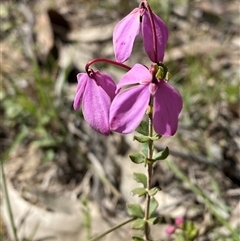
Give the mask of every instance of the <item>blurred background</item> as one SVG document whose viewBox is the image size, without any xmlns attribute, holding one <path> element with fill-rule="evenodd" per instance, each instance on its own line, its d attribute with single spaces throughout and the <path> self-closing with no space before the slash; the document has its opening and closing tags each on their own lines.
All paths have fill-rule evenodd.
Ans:
<svg viewBox="0 0 240 241">
<path fill-rule="evenodd" d="M 94 132 L 83 119 L 81 111 L 74 111 L 72 106 L 76 88 L 76 75 L 84 70 L 85 65 L 89 60 L 99 57 L 114 59 L 112 43 L 112 31 L 117 22 L 139 4 L 140 1 L 114 0 L 56 0 L 47 1 L 43 0 L 23 1 L 1 1 L 0 6 L 1 82 L 0 101 L 1 120 L 0 125 L 1 157 L 4 168 L 15 223 L 19 240 L 87 240 L 127 218 L 125 203 L 140 202 L 144 201 L 131 195 L 131 190 L 138 185 L 132 178 L 132 172 L 144 172 L 144 168 L 132 163 L 128 157 L 130 153 L 138 151 L 140 147 L 133 140 L 133 135 L 121 135 L 114 133 L 107 137 Z M 240 127 L 239 123 L 240 39 L 240 3 L 236 0 L 214 0 L 210 1 L 188 0 L 170 1 L 149 0 L 151 7 L 166 23 L 169 29 L 169 42 L 164 62 L 168 67 L 172 75 L 170 82 L 182 95 L 184 102 L 184 107 L 179 120 L 179 128 L 177 134 L 170 138 L 163 138 L 156 142 L 156 149 L 160 150 L 168 146 L 170 150 L 170 157 L 154 166 L 153 185 L 160 186 L 162 190 L 157 197 L 159 202 L 158 212 L 162 217 L 160 222 L 153 231 L 153 236 L 159 240 L 171 240 L 164 232 L 166 226 L 173 223 L 175 218 L 181 216 L 195 223 L 199 233 L 198 241 L 238 240 L 240 225 Z M 3 185 L 1 185 L 0 201 L 1 205 L 0 228 L 0 240 L 14 240 L 7 208 Z M 134 45 L 133 54 L 126 64 L 132 66 L 136 63 L 151 64 L 143 50 L 140 37 Z M 111 74 L 117 82 L 125 71 L 105 64 L 96 64 L 95 68 Z M 123 240 L 131 237 L 130 227 L 127 226 L 102 240 Z"/>
</svg>

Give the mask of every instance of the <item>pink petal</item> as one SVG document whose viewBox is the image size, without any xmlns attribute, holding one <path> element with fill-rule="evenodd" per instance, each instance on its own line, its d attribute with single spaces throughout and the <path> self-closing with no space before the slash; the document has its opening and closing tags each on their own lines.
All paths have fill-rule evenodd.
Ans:
<svg viewBox="0 0 240 241">
<path fill-rule="evenodd" d="M 78 110 L 80 107 L 83 95 L 87 81 L 90 79 L 86 73 L 81 73 L 77 75 L 78 83 L 76 93 L 74 100 L 73 106 L 74 108 L 74 110 Z"/>
<path fill-rule="evenodd" d="M 113 43 L 115 55 L 116 60 L 119 62 L 124 62 L 130 57 L 132 50 L 134 41 L 136 37 L 139 33 L 140 27 L 140 10 L 139 8 L 135 8 L 135 9 L 119 22 L 116 26 L 113 33 Z"/>
<path fill-rule="evenodd" d="M 102 87 L 110 97 L 112 101 L 115 96 L 116 86 L 116 85 L 114 81 L 110 76 L 106 74 L 98 72 L 100 71 L 95 71 L 94 74 L 94 79 L 96 80 L 97 84 L 98 85 Z"/>
<path fill-rule="evenodd" d="M 127 72 L 121 79 L 117 86 L 117 92 L 124 86 L 131 85 L 139 83 L 142 83 L 147 84 L 151 82 L 152 76 L 148 69 L 144 66 L 140 64 L 135 64 L 132 69 Z"/>
<path fill-rule="evenodd" d="M 178 228 L 179 227 L 184 223 L 184 218 L 182 217 L 177 217 L 175 220 L 175 224 Z"/>
<path fill-rule="evenodd" d="M 167 27 L 161 18 L 160 18 L 155 14 L 153 12 L 153 18 L 155 25 L 156 34 L 157 42 L 157 59 L 156 59 L 154 51 L 153 42 L 153 31 L 151 25 L 149 12 L 146 11 L 143 17 L 142 26 L 142 33 L 144 45 L 145 52 L 147 53 L 151 61 L 155 63 L 163 61 L 164 55 L 166 48 L 168 37 L 168 31 Z"/>
<path fill-rule="evenodd" d="M 147 108 L 149 102 L 150 96 L 149 90 L 147 85 L 139 85 L 127 89 L 119 93 L 114 99 L 110 108 L 110 126 L 111 130 L 121 133 L 125 134 L 133 132 L 138 126 L 143 118 Z"/>
<path fill-rule="evenodd" d="M 168 235 L 170 235 L 174 233 L 176 228 L 173 226 L 171 225 L 167 227 L 165 231 Z"/>
<path fill-rule="evenodd" d="M 170 136 L 174 135 L 177 129 L 178 125 L 178 117 L 182 108 L 183 102 L 182 104 L 182 99 L 180 95 L 177 90 L 176 90 L 166 82 L 163 80 L 161 80 L 158 86 L 158 90 L 154 96 L 154 110 L 153 123 L 155 131 L 159 134 L 165 136 Z"/>
<path fill-rule="evenodd" d="M 96 84 L 95 80 L 91 79 L 87 82 L 83 98 L 83 105 L 82 103 L 83 114 L 85 119 L 94 130 L 103 134 L 108 135 L 110 131 L 109 126 L 109 111 L 111 102 L 110 98 L 106 92 L 100 87 Z"/>
</svg>

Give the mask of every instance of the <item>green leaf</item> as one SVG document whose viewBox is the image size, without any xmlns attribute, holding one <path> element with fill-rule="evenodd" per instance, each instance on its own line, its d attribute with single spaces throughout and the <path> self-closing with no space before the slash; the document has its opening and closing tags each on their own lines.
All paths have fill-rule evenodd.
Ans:
<svg viewBox="0 0 240 241">
<path fill-rule="evenodd" d="M 159 152 L 155 154 L 153 158 L 155 161 L 159 160 L 163 160 L 167 158 L 169 154 L 169 149 L 167 146 L 164 150 Z"/>
<path fill-rule="evenodd" d="M 143 234 L 134 234 L 132 237 L 132 241 L 145 241 L 143 238 Z"/>
<path fill-rule="evenodd" d="M 149 141 L 151 139 L 147 136 L 135 136 L 134 135 L 133 140 L 136 140 L 141 143 L 145 143 Z"/>
<path fill-rule="evenodd" d="M 160 217 L 155 217 L 148 219 L 147 222 L 152 225 L 154 225 L 158 223 L 160 219 Z"/>
<path fill-rule="evenodd" d="M 136 194 L 140 197 L 146 194 L 147 192 L 146 188 L 140 187 L 142 188 L 136 188 L 131 191 L 132 194 L 135 195 L 136 195 Z"/>
<path fill-rule="evenodd" d="M 176 239 L 176 241 L 186 241 L 183 235 L 181 234 L 177 234 Z"/>
<path fill-rule="evenodd" d="M 198 230 L 196 229 L 192 230 L 188 235 L 188 237 L 190 241 L 194 241 L 198 235 Z"/>
<path fill-rule="evenodd" d="M 133 221 L 132 224 L 131 228 L 134 229 L 138 230 L 143 229 L 146 222 L 146 220 L 142 219 L 137 219 Z"/>
<path fill-rule="evenodd" d="M 129 156 L 132 162 L 137 163 L 135 164 L 145 163 L 146 157 L 143 155 L 139 153 L 135 153 L 130 155 Z"/>
<path fill-rule="evenodd" d="M 153 188 L 148 191 L 148 193 L 150 196 L 154 196 L 157 192 L 161 190 L 159 187 L 155 187 Z"/>
<path fill-rule="evenodd" d="M 141 150 L 144 155 L 147 156 L 148 154 L 148 143 L 143 143 L 141 146 Z"/>
<path fill-rule="evenodd" d="M 142 218 L 144 217 L 144 213 L 140 205 L 138 204 L 127 204 L 127 211 L 129 215 L 133 217 Z"/>
<path fill-rule="evenodd" d="M 197 227 L 195 223 L 190 221 L 185 221 L 183 225 L 183 230 L 185 235 L 188 239 L 189 240 L 193 240 L 197 237 L 198 233 Z"/>
<path fill-rule="evenodd" d="M 187 220 L 185 221 L 184 221 L 182 229 L 187 232 L 191 231 L 193 228 L 193 222 Z"/>
<path fill-rule="evenodd" d="M 150 201 L 150 202 L 149 216 L 151 217 L 156 210 L 158 206 L 158 203 L 154 197 L 152 197 Z"/>
<path fill-rule="evenodd" d="M 148 136 L 148 123 L 146 121 L 142 121 L 138 127 L 137 127 L 136 131 L 141 134 L 145 136 Z"/>
<path fill-rule="evenodd" d="M 133 176 L 134 180 L 135 180 L 139 183 L 143 184 L 143 185 L 146 189 L 147 185 L 147 178 L 145 174 L 141 173 L 133 173 Z"/>
<path fill-rule="evenodd" d="M 155 141 L 160 139 L 161 137 L 160 135 L 156 134 L 151 137 L 146 135 L 145 137 L 145 135 L 141 135 L 135 136 L 134 135 L 133 140 L 136 140 L 141 143 L 145 143 L 149 141 L 150 140 Z"/>
</svg>

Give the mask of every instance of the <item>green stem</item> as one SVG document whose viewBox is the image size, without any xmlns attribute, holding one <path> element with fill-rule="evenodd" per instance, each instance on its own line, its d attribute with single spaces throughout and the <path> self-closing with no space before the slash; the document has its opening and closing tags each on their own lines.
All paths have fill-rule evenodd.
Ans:
<svg viewBox="0 0 240 241">
<path fill-rule="evenodd" d="M 88 241 L 95 241 L 99 240 L 108 234 L 127 224 L 131 222 L 137 218 L 132 218 L 130 219 L 129 219 L 115 226 L 103 233 L 94 237 L 95 238 L 93 238 Z"/>
<path fill-rule="evenodd" d="M 96 58 L 90 61 L 86 64 L 85 69 L 86 73 L 90 74 L 91 70 L 90 66 L 95 63 L 100 63 L 98 62 L 102 63 L 100 62 L 111 64 L 125 69 L 129 70 L 132 68 L 128 66 L 119 62 L 105 58 Z"/>
<path fill-rule="evenodd" d="M 147 163 L 147 190 L 150 190 L 151 188 L 152 176 L 153 168 L 152 163 Z M 152 137 L 153 135 L 152 109 L 152 105 L 150 103 L 150 108 L 151 108 L 148 114 L 148 123 L 149 127 L 148 131 L 149 137 Z M 151 198 L 149 194 L 147 192 L 146 201 L 145 215 L 144 219 L 147 220 L 149 219 L 150 202 Z M 148 159 L 152 159 L 153 155 L 153 141 L 151 140 L 149 140 L 148 147 Z M 149 225 L 146 221 L 144 228 L 144 235 L 146 240 L 148 240 L 150 239 L 149 234 Z"/>
<path fill-rule="evenodd" d="M 14 240 L 14 241 L 18 241 L 16 226 L 15 225 L 12 211 L 9 197 L 8 192 L 6 181 L 6 179 L 3 166 L 4 162 L 8 159 L 9 155 L 13 149 L 15 149 L 18 144 L 27 136 L 29 130 L 25 129 L 19 133 L 16 137 L 12 144 L 8 149 L 3 155 L 1 158 L 0 169 L 0 174 L 2 177 L 2 179 L 3 191 L 6 202 L 8 214 L 9 215 L 10 223 L 13 232 Z"/>
<path fill-rule="evenodd" d="M 6 179 L 3 166 L 3 162 L 2 160 L 0 165 L 1 167 L 2 182 L 3 188 L 3 192 L 5 197 L 7 208 L 8 213 L 10 220 L 10 224 L 13 232 L 14 240 L 14 241 L 18 241 L 17 232 L 13 217 L 13 215 L 12 211 L 9 197 L 7 188 Z"/>
</svg>

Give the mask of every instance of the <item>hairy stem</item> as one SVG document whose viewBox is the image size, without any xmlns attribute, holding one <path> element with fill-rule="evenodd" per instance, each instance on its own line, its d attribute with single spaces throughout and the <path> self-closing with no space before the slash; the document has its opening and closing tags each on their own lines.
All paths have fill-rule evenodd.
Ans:
<svg viewBox="0 0 240 241">
<path fill-rule="evenodd" d="M 147 189 L 149 190 L 151 189 L 152 175 L 153 170 L 152 165 L 153 164 L 148 162 L 147 165 Z M 148 114 L 148 121 L 149 127 L 148 132 L 150 137 L 154 136 L 153 135 L 153 131 L 152 114 L 152 106 L 150 103 L 150 108 L 151 108 Z M 150 201 L 151 198 L 149 194 L 147 192 L 146 201 L 145 216 L 145 220 L 147 220 L 149 219 Z M 148 147 L 148 159 L 152 159 L 153 155 L 153 141 L 151 140 L 149 140 Z M 146 241 L 150 239 L 149 236 L 149 227 L 148 223 L 145 223 L 144 229 L 144 233 Z"/>
</svg>

